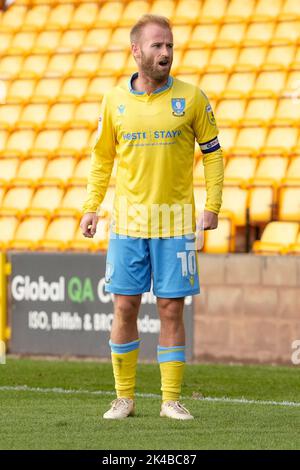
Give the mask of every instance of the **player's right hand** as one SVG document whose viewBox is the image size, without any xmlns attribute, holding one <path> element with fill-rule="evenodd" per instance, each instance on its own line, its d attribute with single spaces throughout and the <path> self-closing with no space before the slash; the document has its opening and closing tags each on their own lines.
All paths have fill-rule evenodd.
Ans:
<svg viewBox="0 0 300 470">
<path fill-rule="evenodd" d="M 97 223 L 99 218 L 96 212 L 89 212 L 84 214 L 82 218 L 80 223 L 80 227 L 82 231 L 83 236 L 89 238 L 93 238 L 96 232 Z"/>
</svg>

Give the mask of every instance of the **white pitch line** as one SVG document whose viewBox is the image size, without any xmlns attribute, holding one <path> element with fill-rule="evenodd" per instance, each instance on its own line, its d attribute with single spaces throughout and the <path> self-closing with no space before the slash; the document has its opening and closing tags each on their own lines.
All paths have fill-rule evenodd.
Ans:
<svg viewBox="0 0 300 470">
<path fill-rule="evenodd" d="M 79 390 L 74 389 L 52 388 L 48 388 L 30 387 L 26 385 L 20 386 L 0 386 L 0 391 L 27 392 L 39 393 L 70 394 L 75 394 L 79 395 L 81 394 L 90 395 L 115 396 L 115 392 L 109 391 L 94 391 L 78 389 Z M 186 396 L 181 398 L 184 400 L 194 400 L 210 402 L 227 403 L 268 405 L 277 406 L 300 407 L 300 402 L 283 401 L 261 400 L 254 400 L 243 398 L 215 397 L 197 397 L 195 398 Z M 161 395 L 149 393 L 138 393 L 134 394 L 138 397 L 147 398 L 161 398 Z"/>
</svg>

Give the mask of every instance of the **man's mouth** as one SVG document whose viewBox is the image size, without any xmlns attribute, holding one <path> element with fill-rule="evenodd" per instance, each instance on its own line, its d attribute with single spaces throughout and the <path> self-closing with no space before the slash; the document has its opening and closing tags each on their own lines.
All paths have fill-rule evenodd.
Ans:
<svg viewBox="0 0 300 470">
<path fill-rule="evenodd" d="M 158 62 L 160 66 L 165 67 L 168 65 L 169 65 L 169 61 L 166 59 L 162 59 L 164 60 L 161 60 Z"/>
</svg>

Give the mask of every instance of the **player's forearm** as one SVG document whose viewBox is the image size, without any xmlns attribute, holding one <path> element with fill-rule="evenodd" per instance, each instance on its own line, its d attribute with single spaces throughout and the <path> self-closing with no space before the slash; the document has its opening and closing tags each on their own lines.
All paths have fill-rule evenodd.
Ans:
<svg viewBox="0 0 300 470">
<path fill-rule="evenodd" d="M 83 213 L 90 212 L 97 212 L 101 203 L 104 199 L 107 188 L 111 174 L 114 160 L 113 156 L 107 154 L 105 155 L 97 149 L 93 149 L 91 160 L 91 165 L 89 174 L 87 186 L 87 197 L 84 203 L 83 208 Z"/>
<path fill-rule="evenodd" d="M 220 210 L 222 202 L 222 192 L 224 176 L 224 170 L 222 150 L 220 149 L 215 151 L 204 155 L 203 156 L 204 171 L 205 177 L 207 197 L 206 200 L 205 209 L 213 212 L 218 214 Z"/>
</svg>

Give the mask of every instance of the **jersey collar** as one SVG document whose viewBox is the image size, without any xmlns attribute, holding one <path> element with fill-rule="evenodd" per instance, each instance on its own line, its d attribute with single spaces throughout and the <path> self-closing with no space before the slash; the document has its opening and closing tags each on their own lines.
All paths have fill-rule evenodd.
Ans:
<svg viewBox="0 0 300 470">
<path fill-rule="evenodd" d="M 128 82 L 129 91 L 132 93 L 136 95 L 144 95 L 147 93 L 145 92 L 138 91 L 133 89 L 132 84 L 133 80 L 138 77 L 138 72 L 135 72 L 130 78 Z M 169 76 L 168 79 L 167 83 L 163 86 L 155 90 L 152 94 L 157 94 L 162 92 L 170 88 L 173 84 L 173 77 Z"/>
</svg>

